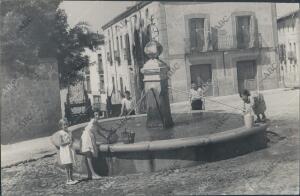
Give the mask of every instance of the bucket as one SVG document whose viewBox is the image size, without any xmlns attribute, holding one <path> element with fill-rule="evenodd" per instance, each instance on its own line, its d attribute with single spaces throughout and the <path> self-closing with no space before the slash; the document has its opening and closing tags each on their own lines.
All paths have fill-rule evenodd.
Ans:
<svg viewBox="0 0 300 196">
<path fill-rule="evenodd" d="M 135 135 L 135 133 L 133 132 L 129 132 L 126 131 L 122 132 L 123 143 L 125 144 L 129 144 L 134 143 Z"/>
<path fill-rule="evenodd" d="M 129 143 L 134 143 L 135 137 L 135 132 L 130 132 L 129 134 L 129 138 L 128 139 Z"/>
<path fill-rule="evenodd" d="M 244 114 L 244 123 L 246 128 L 252 128 L 254 123 L 254 119 L 253 115 L 249 114 L 251 113 L 248 113 Z"/>
</svg>

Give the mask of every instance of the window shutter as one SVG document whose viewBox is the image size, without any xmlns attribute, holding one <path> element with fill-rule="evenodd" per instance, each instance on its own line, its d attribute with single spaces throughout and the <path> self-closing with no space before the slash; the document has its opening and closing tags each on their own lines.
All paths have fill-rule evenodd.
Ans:
<svg viewBox="0 0 300 196">
<path fill-rule="evenodd" d="M 212 48 L 213 50 L 217 50 L 218 48 L 218 30 L 215 28 L 211 28 L 211 42 Z"/>
<path fill-rule="evenodd" d="M 195 32 L 196 40 L 196 48 L 197 52 L 202 52 L 205 46 L 204 31 L 204 19 L 202 24 L 201 21 L 202 23 L 201 19 L 197 18 L 195 21 L 195 27 L 197 31 Z"/>
<path fill-rule="evenodd" d="M 193 19 L 191 19 L 189 20 L 190 32 L 190 38 L 189 42 L 190 40 L 190 45 L 191 51 L 195 50 L 196 46 L 196 24 Z"/>
<path fill-rule="evenodd" d="M 250 21 L 250 42 L 249 44 L 250 48 L 256 47 L 255 46 L 255 37 L 256 39 L 255 30 L 255 17 L 252 15 L 251 14 Z"/>
<path fill-rule="evenodd" d="M 138 30 L 140 29 L 140 18 L 141 16 L 140 15 L 136 17 L 136 20 L 135 29 Z"/>
<path fill-rule="evenodd" d="M 204 48 L 203 46 L 205 52 L 206 51 L 209 49 L 209 31 L 208 20 L 206 17 L 204 20 Z"/>
</svg>

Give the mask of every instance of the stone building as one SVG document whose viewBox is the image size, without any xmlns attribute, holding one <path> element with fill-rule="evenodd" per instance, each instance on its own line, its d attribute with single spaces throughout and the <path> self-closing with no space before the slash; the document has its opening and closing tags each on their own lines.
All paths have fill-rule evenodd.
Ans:
<svg viewBox="0 0 300 196">
<path fill-rule="evenodd" d="M 105 37 L 105 45 L 103 50 L 104 64 L 107 69 L 107 79 L 108 89 L 113 92 L 114 101 L 118 102 L 120 98 L 120 93 L 126 89 L 130 90 L 137 100 L 143 88 L 143 76 L 139 73 L 147 58 L 144 54 L 143 49 L 147 42 L 152 39 L 159 41 L 163 47 L 163 52 L 160 58 L 168 64 L 173 72 L 169 74 L 171 87 L 170 100 L 174 102 L 187 100 L 187 95 L 179 91 L 188 91 L 192 81 L 204 87 L 207 96 L 215 96 L 235 94 L 246 88 L 252 90 L 259 88 L 261 90 L 278 88 L 280 77 L 279 69 L 275 69 L 269 74 L 270 67 L 279 65 L 275 49 L 278 41 L 275 3 L 225 3 L 215 2 L 211 3 L 197 2 L 140 2 L 117 16 L 102 27 Z"/>
<path fill-rule="evenodd" d="M 299 81 L 300 83 L 299 76 L 299 71 L 300 47 L 299 49 L 300 41 L 300 10 L 298 10 L 283 16 L 277 19 L 278 32 L 279 42 L 279 59 L 281 70 L 281 77 L 286 87 L 299 87 Z"/>
<path fill-rule="evenodd" d="M 106 72 L 106 67 L 103 66 L 103 58 L 101 50 L 102 50 L 100 45 L 96 51 L 92 51 L 88 49 L 85 50 L 85 54 L 89 57 L 90 63 L 89 67 L 85 70 L 85 85 L 84 85 L 86 89 L 93 108 L 93 110 L 95 110 L 99 109 L 100 105 L 100 103 L 106 103 L 107 94 L 106 81 L 107 74 L 105 74 Z"/>
</svg>

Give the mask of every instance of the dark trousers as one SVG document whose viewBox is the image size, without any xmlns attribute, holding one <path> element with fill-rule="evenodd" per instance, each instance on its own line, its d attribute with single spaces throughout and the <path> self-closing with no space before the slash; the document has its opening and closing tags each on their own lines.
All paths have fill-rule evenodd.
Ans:
<svg viewBox="0 0 300 196">
<path fill-rule="evenodd" d="M 124 115 L 135 115 L 135 110 L 132 110 L 131 112 L 126 110 L 124 112 L 125 114 Z M 130 112 L 130 114 L 128 113 Z"/>
<path fill-rule="evenodd" d="M 203 103 L 201 99 L 197 99 L 199 100 L 193 100 L 191 104 L 192 108 L 192 110 L 202 110 L 202 105 Z"/>
</svg>

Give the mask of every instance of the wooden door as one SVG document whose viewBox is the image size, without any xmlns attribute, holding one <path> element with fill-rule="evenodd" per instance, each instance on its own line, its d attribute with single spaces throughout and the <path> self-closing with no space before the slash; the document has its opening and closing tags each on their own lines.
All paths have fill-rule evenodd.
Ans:
<svg viewBox="0 0 300 196">
<path fill-rule="evenodd" d="M 237 73 L 238 87 L 238 91 L 239 93 L 243 91 L 244 89 L 251 90 L 256 90 L 257 86 L 256 76 L 257 74 L 257 69 L 256 62 L 254 61 L 241 61 L 237 62 Z"/>
<path fill-rule="evenodd" d="M 213 94 L 212 78 L 212 74 L 211 65 L 209 64 L 203 64 L 199 65 L 192 65 L 190 68 L 191 78 L 191 82 L 192 82 L 196 83 L 198 87 L 202 87 L 204 90 L 204 95 L 207 96 L 212 96 Z"/>
</svg>

